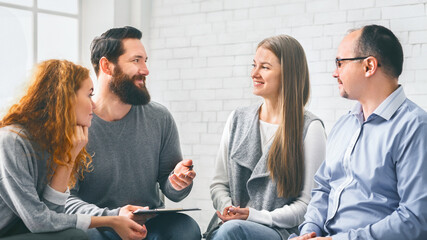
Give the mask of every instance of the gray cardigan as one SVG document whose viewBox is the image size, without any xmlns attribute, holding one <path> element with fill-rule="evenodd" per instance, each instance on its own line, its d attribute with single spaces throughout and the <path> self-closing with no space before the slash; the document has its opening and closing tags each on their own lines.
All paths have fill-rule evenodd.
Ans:
<svg viewBox="0 0 427 240">
<path fill-rule="evenodd" d="M 259 124 L 259 105 L 256 105 L 248 107 L 240 108 L 236 110 L 231 123 L 231 128 L 229 146 L 229 183 L 232 201 L 233 206 L 250 207 L 259 210 L 266 210 L 271 211 L 293 202 L 296 199 L 287 199 L 277 196 L 277 186 L 275 182 L 271 180 L 270 173 L 267 169 L 268 150 L 271 144 L 263 152 L 261 148 Z M 303 137 L 304 139 L 308 128 L 312 121 L 321 120 L 306 110 L 304 117 L 304 123 Z M 275 228 L 282 236 L 282 238 L 287 238 L 289 230 Z"/>
</svg>

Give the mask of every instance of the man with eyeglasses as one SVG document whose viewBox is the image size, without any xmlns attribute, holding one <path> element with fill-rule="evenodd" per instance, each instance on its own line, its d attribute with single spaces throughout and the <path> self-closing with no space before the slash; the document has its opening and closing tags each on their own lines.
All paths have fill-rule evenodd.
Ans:
<svg viewBox="0 0 427 240">
<path fill-rule="evenodd" d="M 328 138 L 326 158 L 315 176 L 318 187 L 313 190 L 312 197 L 305 216 L 305 220 L 300 226 L 300 237 L 294 235 L 290 238 L 300 240 L 315 239 L 427 239 L 427 113 L 405 96 L 402 86 L 398 84 L 398 78 L 402 71 L 403 59 L 402 47 L 394 34 L 387 28 L 375 25 L 369 25 L 349 33 L 339 45 L 333 77 L 337 79 L 341 97 L 359 101 L 352 110 L 337 121 Z"/>
</svg>

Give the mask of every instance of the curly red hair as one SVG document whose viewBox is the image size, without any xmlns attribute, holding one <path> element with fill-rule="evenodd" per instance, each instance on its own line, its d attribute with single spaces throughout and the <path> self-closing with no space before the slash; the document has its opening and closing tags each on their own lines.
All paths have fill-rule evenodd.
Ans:
<svg viewBox="0 0 427 240">
<path fill-rule="evenodd" d="M 49 177 L 52 175 L 56 165 L 66 165 L 71 158 L 71 150 L 73 146 L 72 139 L 75 133 L 76 119 L 74 105 L 76 98 L 76 92 L 80 88 L 83 81 L 90 77 L 88 69 L 65 60 L 46 60 L 37 65 L 28 89 L 25 94 L 19 101 L 10 108 L 4 117 L 0 122 L 0 127 L 3 127 L 14 124 L 22 126 L 28 134 L 28 138 L 50 154 L 50 158 L 48 162 L 48 166 Z M 92 170 L 90 168 L 92 159 L 84 147 L 76 158 L 70 179 L 69 186 L 73 187 L 77 181 L 77 177 L 83 179 L 83 172 Z"/>
</svg>

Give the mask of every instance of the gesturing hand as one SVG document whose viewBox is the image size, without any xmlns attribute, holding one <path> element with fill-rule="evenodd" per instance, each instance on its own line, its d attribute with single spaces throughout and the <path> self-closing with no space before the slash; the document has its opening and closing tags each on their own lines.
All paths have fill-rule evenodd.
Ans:
<svg viewBox="0 0 427 240">
<path fill-rule="evenodd" d="M 193 163 L 191 159 L 185 159 L 178 163 L 175 168 L 172 174 L 169 176 L 169 180 L 173 188 L 178 191 L 183 189 L 189 186 L 192 182 L 196 175 L 195 171 L 192 169 Z"/>
<path fill-rule="evenodd" d="M 221 214 L 218 210 L 217 212 L 217 216 L 224 222 L 235 219 L 246 220 L 248 220 L 247 219 L 249 215 L 249 208 L 243 208 L 231 206 L 224 208 L 223 214 Z"/>
</svg>

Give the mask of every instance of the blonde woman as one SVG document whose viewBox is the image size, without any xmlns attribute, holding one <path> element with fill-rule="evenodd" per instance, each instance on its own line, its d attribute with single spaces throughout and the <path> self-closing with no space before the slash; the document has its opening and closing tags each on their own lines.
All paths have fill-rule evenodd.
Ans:
<svg viewBox="0 0 427 240">
<path fill-rule="evenodd" d="M 324 158 L 326 137 L 321 120 L 303 108 L 309 99 L 309 74 L 304 50 L 297 40 L 287 35 L 278 35 L 259 42 L 253 62 L 251 77 L 253 81 L 253 93 L 263 98 L 263 102 L 252 106 L 239 108 L 232 112 L 226 123 L 216 163 L 215 175 L 211 187 L 211 197 L 218 216 L 223 223 L 218 229 L 210 231 L 208 239 L 287 239 L 290 234 L 297 231 L 297 227 L 303 220 L 310 197 L 310 192 L 314 185 L 313 176 Z"/>
</svg>

